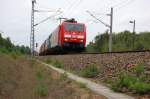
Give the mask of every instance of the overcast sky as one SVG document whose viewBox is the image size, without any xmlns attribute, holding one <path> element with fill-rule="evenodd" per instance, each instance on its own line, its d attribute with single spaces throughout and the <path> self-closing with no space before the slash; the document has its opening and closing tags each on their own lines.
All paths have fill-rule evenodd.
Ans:
<svg viewBox="0 0 150 99">
<path fill-rule="evenodd" d="M 109 24 L 109 17 L 104 14 L 110 14 L 110 8 L 114 6 L 114 17 L 113 28 L 113 32 L 118 32 L 126 30 L 128 30 L 132 31 L 133 26 L 134 25 L 129 23 L 129 21 L 135 19 L 136 21 L 136 32 L 146 31 L 150 31 L 150 0 L 37 0 L 36 9 L 47 10 L 55 11 L 59 9 L 60 7 L 63 12 L 63 13 L 52 18 L 41 24 L 35 28 L 35 39 L 39 44 L 40 45 L 57 26 L 58 26 L 59 22 L 56 18 L 62 17 L 75 18 L 79 22 L 85 23 L 87 27 L 87 43 L 93 39 L 98 33 L 98 32 L 102 33 L 108 29 L 107 27 L 106 27 L 102 24 L 98 22 L 87 13 L 86 12 L 87 10 L 90 11 L 97 17 L 108 24 Z M 13 42 L 13 43 L 21 45 L 29 45 L 30 37 L 30 25 L 31 15 L 30 17 L 31 11 L 31 0 L 0 0 L 0 31 L 2 31 L 5 33 L 1 34 L 5 37 L 10 37 Z M 35 23 L 38 23 L 39 21 L 51 16 L 55 15 L 57 13 L 48 12 L 50 13 L 36 13 L 35 16 Z"/>
</svg>

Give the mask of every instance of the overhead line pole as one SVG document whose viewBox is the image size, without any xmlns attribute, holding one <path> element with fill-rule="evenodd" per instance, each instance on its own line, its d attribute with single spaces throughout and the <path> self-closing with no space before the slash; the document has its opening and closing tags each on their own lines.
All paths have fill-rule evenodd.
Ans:
<svg viewBox="0 0 150 99">
<path fill-rule="evenodd" d="M 30 44 L 31 56 L 34 56 L 35 55 L 34 51 L 35 53 L 35 46 L 34 41 L 35 43 L 34 30 L 34 11 L 35 13 L 34 9 L 36 1 L 37 0 L 32 0 L 32 5 L 31 18 L 31 31 L 30 40 Z"/>
<path fill-rule="evenodd" d="M 49 17 L 36 24 L 35 24 L 34 20 L 34 16 L 35 12 L 61 12 L 62 13 L 59 8 L 57 11 L 51 11 L 39 10 L 35 10 L 35 6 L 36 0 L 32 0 L 32 5 L 31 18 L 31 31 L 30 40 L 30 44 L 31 56 L 33 57 L 35 54 L 35 32 L 34 34 L 35 30 L 35 26 L 36 26 L 44 22 L 50 18 L 52 17 Z"/>
<path fill-rule="evenodd" d="M 111 8 L 111 10 L 110 14 L 107 14 L 105 15 L 110 16 L 110 25 L 107 24 L 102 21 L 92 14 L 91 12 L 87 11 L 86 12 L 88 13 L 94 18 L 103 24 L 110 29 L 109 40 L 109 45 L 108 43 L 109 51 L 110 52 L 112 52 L 112 34 L 113 20 L 113 8 Z"/>
<path fill-rule="evenodd" d="M 110 19 L 110 29 L 109 42 L 109 52 L 112 52 L 112 32 L 113 20 L 113 8 L 111 8 Z"/>
</svg>

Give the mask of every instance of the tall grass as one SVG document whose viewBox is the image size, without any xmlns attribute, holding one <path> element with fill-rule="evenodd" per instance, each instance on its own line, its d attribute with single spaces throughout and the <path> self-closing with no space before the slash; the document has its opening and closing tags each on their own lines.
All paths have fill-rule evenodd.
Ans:
<svg viewBox="0 0 150 99">
<path fill-rule="evenodd" d="M 125 72 L 120 74 L 116 81 L 112 83 L 112 89 L 116 91 L 120 91 L 121 92 L 125 90 L 126 91 L 130 91 L 134 93 L 142 94 L 149 93 L 150 91 L 150 83 L 148 83 L 144 80 L 146 79 L 145 77 L 147 76 L 144 76 L 144 70 L 145 72 L 144 67 L 143 65 L 138 65 L 133 68 L 133 69 L 136 74 L 137 75 L 129 74 L 125 73 Z"/>
<path fill-rule="evenodd" d="M 97 67 L 94 65 L 90 65 L 86 67 L 80 71 L 81 76 L 90 78 L 95 77 L 97 76 L 99 72 Z"/>
</svg>

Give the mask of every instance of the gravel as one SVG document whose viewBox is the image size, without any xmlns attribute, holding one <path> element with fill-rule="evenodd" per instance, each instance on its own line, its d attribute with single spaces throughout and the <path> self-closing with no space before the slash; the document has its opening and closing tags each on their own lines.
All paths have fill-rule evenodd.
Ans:
<svg viewBox="0 0 150 99">
<path fill-rule="evenodd" d="M 136 52 L 138 53 L 132 52 L 128 52 L 130 53 L 117 53 L 99 54 L 78 54 L 60 55 L 55 55 L 43 56 L 39 58 L 46 60 L 44 59 L 52 59 L 57 60 L 63 63 L 64 64 L 64 68 L 68 70 L 79 70 L 87 66 L 92 64 L 96 65 L 100 72 L 98 76 L 99 79 L 102 80 L 103 80 L 114 77 L 120 73 L 122 71 L 126 70 L 130 71 L 130 67 L 131 68 L 136 65 L 144 65 L 146 70 L 145 72 L 149 77 L 150 78 L 150 52 Z M 148 80 L 150 81 L 150 79 Z"/>
</svg>

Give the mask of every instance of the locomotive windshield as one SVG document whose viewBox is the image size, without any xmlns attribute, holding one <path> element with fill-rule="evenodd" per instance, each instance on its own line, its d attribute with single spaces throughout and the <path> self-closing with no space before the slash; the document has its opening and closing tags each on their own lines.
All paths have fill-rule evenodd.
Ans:
<svg viewBox="0 0 150 99">
<path fill-rule="evenodd" d="M 80 32 L 84 32 L 84 26 L 81 24 L 65 24 L 64 27 L 66 31 L 73 31 Z"/>
</svg>

